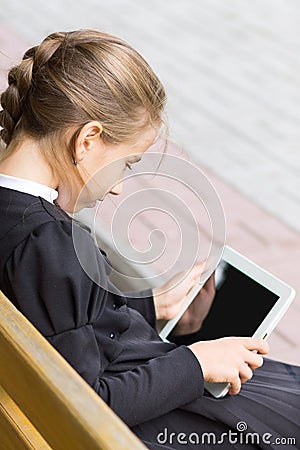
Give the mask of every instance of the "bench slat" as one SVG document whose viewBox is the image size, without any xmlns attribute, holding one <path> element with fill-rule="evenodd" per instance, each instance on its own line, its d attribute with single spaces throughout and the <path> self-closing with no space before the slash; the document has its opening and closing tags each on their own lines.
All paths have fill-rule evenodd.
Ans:
<svg viewBox="0 0 300 450">
<path fill-rule="evenodd" d="M 13 305 L 0 291 L 0 384 L 51 446 L 56 450 L 65 450 L 69 448 L 73 450 L 87 449 L 92 450 L 142 450 L 146 448 L 120 419 L 67 362 L 47 341 L 35 328 Z"/>
<path fill-rule="evenodd" d="M 11 398 L 4 389 L 0 385 L 0 428 L 1 432 L 0 445 L 0 450 L 32 450 L 36 449 L 43 450 L 51 450 L 51 448 L 41 436 L 36 429 Z"/>
</svg>

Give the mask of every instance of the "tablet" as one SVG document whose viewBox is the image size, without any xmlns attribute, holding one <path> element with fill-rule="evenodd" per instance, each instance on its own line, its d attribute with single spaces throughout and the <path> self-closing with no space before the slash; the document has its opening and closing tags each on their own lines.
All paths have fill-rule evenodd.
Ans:
<svg viewBox="0 0 300 450">
<path fill-rule="evenodd" d="M 294 289 L 230 247 L 225 246 L 220 262 L 215 273 L 216 294 L 212 306 L 197 335 L 197 340 L 210 340 L 228 336 L 252 336 L 266 339 L 286 312 L 295 296 Z M 215 397 L 223 397 L 228 391 L 229 383 L 205 383 L 205 388 Z M 165 341 L 170 331 L 170 320 L 161 331 L 160 335 Z M 184 308 L 176 317 L 176 323 L 197 293 L 192 297 L 190 291 L 188 302 L 185 302 Z M 197 285 L 194 290 L 194 292 L 199 292 L 201 285 Z M 172 322 L 172 328 L 177 324 Z"/>
</svg>

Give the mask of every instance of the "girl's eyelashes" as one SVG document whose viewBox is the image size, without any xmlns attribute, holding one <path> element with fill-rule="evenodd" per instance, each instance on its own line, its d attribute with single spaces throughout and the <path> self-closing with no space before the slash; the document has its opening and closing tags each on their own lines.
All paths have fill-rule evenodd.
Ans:
<svg viewBox="0 0 300 450">
<path fill-rule="evenodd" d="M 141 161 L 141 157 L 136 157 L 136 159 L 130 163 L 128 161 L 125 165 L 125 167 L 129 169 L 130 170 L 132 170 L 132 164 L 134 164 L 140 161 Z"/>
</svg>

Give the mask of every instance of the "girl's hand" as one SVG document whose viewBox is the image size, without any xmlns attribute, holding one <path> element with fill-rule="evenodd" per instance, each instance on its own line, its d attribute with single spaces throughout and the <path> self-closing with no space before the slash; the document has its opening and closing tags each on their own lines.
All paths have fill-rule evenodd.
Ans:
<svg viewBox="0 0 300 450">
<path fill-rule="evenodd" d="M 255 350 L 261 354 L 267 354 L 269 350 L 269 346 L 265 340 L 258 338 L 227 337 L 211 341 L 204 341 L 195 343 L 189 346 L 197 358 L 202 368 L 204 380 L 210 382 L 229 382 L 231 386 L 228 394 L 237 394 L 241 388 L 241 383 L 245 382 L 251 378 L 255 369 L 262 366 L 263 362 L 263 358 L 258 354 L 252 352 Z"/>
<path fill-rule="evenodd" d="M 198 280 L 205 267 L 205 263 L 200 263 L 195 265 L 188 275 L 183 278 L 183 271 L 178 274 L 167 283 L 160 288 L 153 288 L 153 294 L 154 302 L 157 319 L 169 320 L 176 316 L 182 306 L 183 300 L 186 295 Z M 214 281 L 214 274 L 207 281 L 197 296 L 179 321 L 175 329 L 175 334 L 188 334 L 198 330 L 200 327 L 209 310 L 215 294 Z M 176 282 L 182 278 L 181 283 Z"/>
</svg>

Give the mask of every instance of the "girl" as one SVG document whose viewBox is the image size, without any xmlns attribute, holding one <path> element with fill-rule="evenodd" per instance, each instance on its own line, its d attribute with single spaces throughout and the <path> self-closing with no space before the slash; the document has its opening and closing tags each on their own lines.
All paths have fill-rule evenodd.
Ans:
<svg viewBox="0 0 300 450">
<path fill-rule="evenodd" d="M 260 436 L 246 445 L 250 448 L 271 448 L 277 437 L 294 437 L 300 446 L 299 419 L 300 415 L 299 368 L 268 360 L 263 364 L 262 354 L 268 353 L 267 344 L 258 338 L 228 338 L 205 342 L 195 342 L 188 346 L 180 345 L 180 334 L 194 332 L 199 327 L 214 296 L 213 276 L 211 277 L 177 327 L 177 344 L 161 342 L 155 327 L 156 319 L 169 319 L 177 313 L 181 299 L 202 271 L 202 265 L 195 266 L 188 276 L 170 292 L 163 288 L 141 292 L 142 300 L 127 297 L 109 282 L 106 257 L 95 245 L 90 233 L 74 221 L 68 213 L 93 205 L 95 201 L 103 199 L 109 189 L 111 194 L 118 195 L 123 187 L 121 181 L 126 165 L 134 163 L 154 141 L 161 124 L 166 97 L 161 83 L 141 56 L 127 44 L 114 36 L 91 30 L 51 34 L 39 45 L 27 51 L 21 63 L 11 69 L 8 75 L 8 87 L 1 97 L 2 155 L 0 162 L 0 289 L 144 442 L 150 448 L 195 448 L 205 437 L 204 433 L 215 433 L 205 448 L 211 448 L 222 436 L 225 448 L 239 448 L 244 443 L 228 436 L 242 420 L 248 425 L 248 432 L 256 432 Z M 230 382 L 230 395 L 218 401 L 204 393 L 203 381 Z M 73 246 L 72 231 L 73 226 L 96 276 L 92 281 L 79 263 Z M 82 189 L 100 168 L 104 177 L 79 196 Z M 273 436 L 266 442 L 265 433 Z"/>
</svg>

